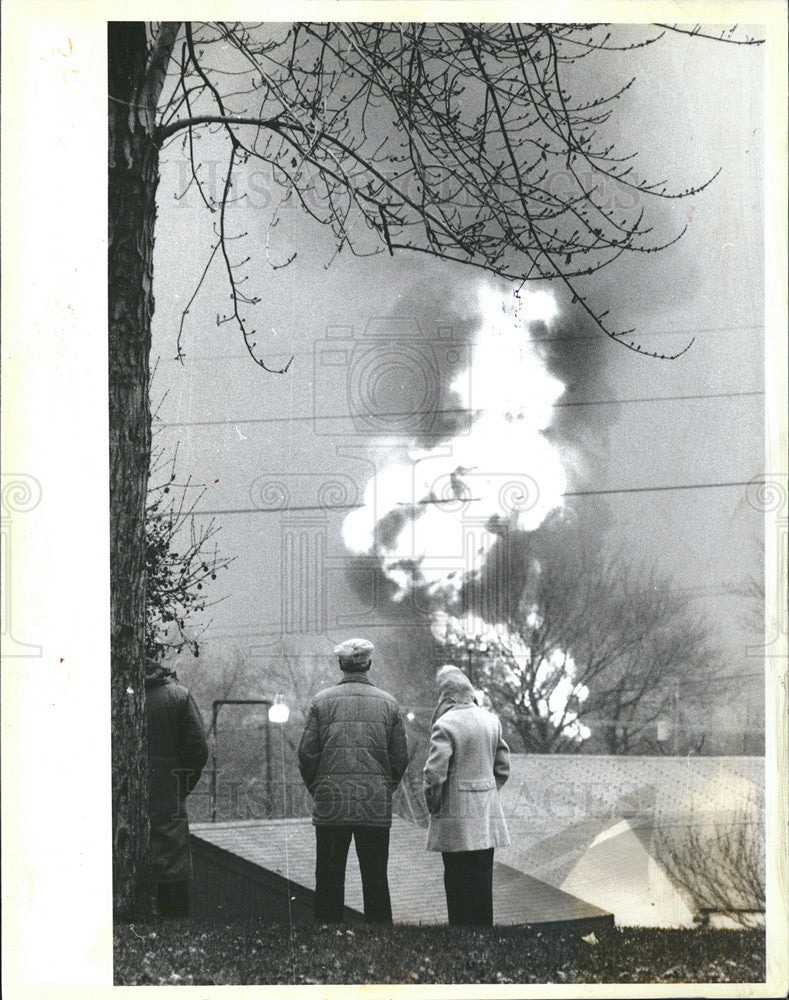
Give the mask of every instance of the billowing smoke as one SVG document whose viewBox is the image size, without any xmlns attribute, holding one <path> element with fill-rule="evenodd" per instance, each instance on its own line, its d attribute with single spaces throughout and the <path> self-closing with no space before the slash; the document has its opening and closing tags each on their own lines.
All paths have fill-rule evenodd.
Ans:
<svg viewBox="0 0 789 1000">
<path fill-rule="evenodd" d="M 535 324 L 550 334 L 558 312 L 553 294 L 543 290 L 506 295 L 486 284 L 478 288 L 475 335 L 466 364 L 453 377 L 443 401 L 450 413 L 464 415 L 445 425 L 448 433 L 427 441 L 420 424 L 409 439 L 392 445 L 391 458 L 367 484 L 363 508 L 349 514 L 342 529 L 346 546 L 352 553 L 375 556 L 394 587 L 394 601 L 420 590 L 433 608 L 456 608 L 470 582 L 485 577 L 487 560 L 500 536 L 534 531 L 550 512 L 562 506 L 567 477 L 560 453 L 546 434 L 565 385 L 548 370 L 529 334 Z M 476 608 L 483 615 L 494 609 Z"/>
<path fill-rule="evenodd" d="M 483 669 L 499 670 L 497 684 L 517 684 L 527 662 L 538 695 L 536 709 L 542 717 L 562 725 L 566 737 L 582 741 L 590 735 L 573 710 L 590 692 L 576 680 L 576 667 L 567 651 L 558 649 L 532 664 L 532 653 L 510 622 L 525 622 L 539 612 L 532 598 L 540 578 L 542 541 L 563 530 L 568 515 L 564 494 L 585 484 L 606 426 L 616 409 L 596 403 L 605 394 L 604 338 L 571 308 L 560 309 L 553 294 L 545 290 L 513 292 L 486 283 L 477 286 L 473 303 L 456 291 L 429 299 L 420 293 L 399 308 L 414 309 L 422 322 L 409 333 L 423 335 L 429 323 L 444 331 L 432 345 L 414 342 L 380 351 L 367 367 L 373 389 L 366 396 L 371 404 L 386 403 L 380 390 L 390 386 L 399 402 L 391 407 L 396 415 L 411 392 L 415 413 L 382 423 L 388 433 L 375 436 L 376 475 L 367 482 L 363 508 L 353 511 L 343 523 L 346 548 L 378 566 L 389 610 L 377 608 L 398 624 L 401 637 L 406 622 L 431 624 L 421 641 L 436 640 L 464 666 L 470 642 L 485 653 Z M 389 662 L 412 673 L 414 663 L 431 663 L 428 648 L 415 657 L 394 650 Z M 410 373 L 421 352 L 425 367 Z M 425 398 L 433 403 L 427 412 L 416 403 Z M 391 321 L 383 320 L 380 329 L 392 333 Z"/>
</svg>

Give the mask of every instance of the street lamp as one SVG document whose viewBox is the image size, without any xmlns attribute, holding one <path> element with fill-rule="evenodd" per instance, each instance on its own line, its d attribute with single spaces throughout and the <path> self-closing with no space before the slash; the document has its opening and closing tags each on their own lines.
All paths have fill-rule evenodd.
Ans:
<svg viewBox="0 0 789 1000">
<path fill-rule="evenodd" d="M 277 694 L 273 704 L 270 707 L 268 711 L 268 723 L 273 723 L 280 727 L 281 739 L 281 750 L 283 762 L 283 813 L 287 815 L 289 807 L 288 787 L 285 780 L 284 759 L 285 746 L 283 725 L 288 722 L 289 714 L 289 708 L 282 698 L 281 694 Z M 270 771 L 267 772 L 268 792 L 270 796 Z"/>
<path fill-rule="evenodd" d="M 277 694 L 274 702 L 270 707 L 268 711 L 268 720 L 273 723 L 278 724 L 283 724 L 287 722 L 289 717 L 289 709 L 283 700 L 281 695 Z"/>
</svg>

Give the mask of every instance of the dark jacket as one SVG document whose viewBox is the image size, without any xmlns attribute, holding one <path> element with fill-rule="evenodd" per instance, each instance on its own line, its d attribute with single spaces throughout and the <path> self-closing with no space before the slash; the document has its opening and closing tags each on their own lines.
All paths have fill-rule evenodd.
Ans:
<svg viewBox="0 0 789 1000">
<path fill-rule="evenodd" d="M 317 693 L 311 705 L 298 751 L 301 775 L 314 800 L 313 823 L 320 826 L 353 825 L 390 827 L 392 817 L 392 793 L 402 778 L 408 762 L 407 739 L 398 704 L 392 695 L 376 687 L 363 675 L 353 673 L 346 676 L 336 685 Z"/>
<path fill-rule="evenodd" d="M 149 765 L 149 802 L 152 875 L 155 881 L 180 881 L 191 877 L 191 862 L 188 840 L 188 824 L 185 804 L 187 796 L 197 783 L 207 760 L 208 752 L 203 723 L 199 710 L 187 689 L 171 679 L 146 679 L 146 706 Z"/>
</svg>

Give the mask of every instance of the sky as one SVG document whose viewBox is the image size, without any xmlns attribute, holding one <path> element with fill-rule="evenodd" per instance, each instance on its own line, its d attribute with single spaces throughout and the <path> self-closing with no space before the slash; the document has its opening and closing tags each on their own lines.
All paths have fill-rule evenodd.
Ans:
<svg viewBox="0 0 789 1000">
<path fill-rule="evenodd" d="M 488 490 L 492 513 L 499 483 L 538 481 L 540 504 L 521 515 L 521 527 L 534 528 L 550 509 L 559 509 L 599 545 L 617 548 L 639 564 L 655 565 L 709 616 L 721 645 L 721 664 L 758 679 L 760 664 L 746 653 L 757 639 L 755 626 L 745 624 L 737 588 L 760 573 L 761 517 L 741 485 L 675 490 L 666 487 L 747 482 L 764 469 L 762 50 L 672 35 L 652 47 L 602 56 L 590 84 L 607 88 L 636 77 L 607 129 L 622 150 L 638 152 L 642 173 L 680 189 L 721 173 L 705 191 L 686 199 L 652 206 L 659 233 L 687 232 L 677 244 L 658 254 L 623 259 L 588 279 L 587 292 L 618 328 L 635 328 L 644 347 L 668 353 L 694 345 L 676 361 L 659 361 L 630 352 L 592 328 L 558 285 L 528 285 L 519 304 L 511 286 L 466 266 L 400 252 L 364 258 L 335 255 L 331 235 L 290 203 L 278 205 L 279 192 L 252 166 L 239 175 L 237 219 L 247 231 L 250 281 L 261 298 L 254 317 L 272 368 L 294 357 L 285 375 L 269 375 L 252 363 L 234 326 L 215 322 L 228 300 L 222 274 L 214 268 L 190 308 L 181 343 L 186 362 L 175 361 L 179 322 L 208 258 L 212 220 L 192 189 L 179 200 L 187 169 L 176 145 L 164 154 L 157 226 L 152 401 L 162 421 L 156 443 L 178 450 L 181 473 L 208 487 L 199 509 L 215 512 L 221 554 L 235 560 L 214 586 L 207 648 L 238 644 L 255 656 L 325 652 L 349 634 L 368 634 L 395 657 L 401 617 L 373 591 L 373 572 L 362 556 L 375 521 L 389 511 L 388 527 L 403 525 L 397 506 L 420 499 L 459 464 L 477 469 L 465 479 L 470 491 Z M 389 555 L 434 556 L 431 580 L 438 586 L 465 564 L 460 521 L 436 507 L 417 522 L 419 538 L 390 538 Z M 206 136 L 201 156 L 207 163 L 225 156 L 216 140 Z M 485 410 L 473 424 L 451 413 L 460 404 Z M 361 416 L 378 405 L 401 416 L 381 419 Z M 361 511 L 299 509 L 361 503 Z"/>
</svg>

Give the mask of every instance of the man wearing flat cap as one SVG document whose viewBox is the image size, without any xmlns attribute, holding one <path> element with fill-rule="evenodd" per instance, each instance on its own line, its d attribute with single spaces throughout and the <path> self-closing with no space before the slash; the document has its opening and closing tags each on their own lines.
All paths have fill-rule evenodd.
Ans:
<svg viewBox="0 0 789 1000">
<path fill-rule="evenodd" d="M 314 801 L 313 820 L 316 831 L 316 867 L 315 920 L 321 923 L 344 921 L 344 890 L 347 855 L 353 837 L 361 870 L 365 922 L 392 923 L 392 917 L 387 874 L 389 836 L 392 819 L 392 794 L 402 778 L 408 762 L 406 733 L 395 697 L 373 685 L 367 676 L 374 647 L 368 640 L 357 638 L 340 643 L 335 649 L 343 675 L 339 683 L 319 692 L 312 701 L 298 751 L 300 773 Z"/>
</svg>

